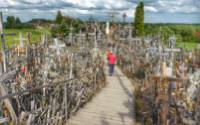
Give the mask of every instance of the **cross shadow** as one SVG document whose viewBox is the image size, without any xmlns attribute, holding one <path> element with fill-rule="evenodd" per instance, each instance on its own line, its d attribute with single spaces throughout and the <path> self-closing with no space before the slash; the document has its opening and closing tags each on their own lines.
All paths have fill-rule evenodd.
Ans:
<svg viewBox="0 0 200 125">
<path fill-rule="evenodd" d="M 134 109 L 134 96 L 133 91 L 130 91 L 123 80 L 123 77 L 127 77 L 123 75 L 124 74 L 118 73 L 120 72 L 116 70 L 115 75 L 110 77 L 116 77 L 125 94 L 129 96 L 126 97 L 128 97 L 126 101 L 125 101 L 121 103 L 125 106 L 124 107 L 128 109 L 128 111 L 118 111 L 117 113 L 120 118 L 118 121 L 122 124 L 120 125 L 130 125 L 130 119 L 131 121 L 132 119 L 132 123 L 131 125 L 134 125 L 135 116 Z M 101 125 L 111 125 L 112 123 L 111 124 L 107 118 L 106 120 L 106 114 L 103 114 L 101 118 Z M 128 119 L 129 121 L 126 120 Z"/>
<path fill-rule="evenodd" d="M 117 77 L 120 84 L 123 89 L 123 90 L 128 96 L 128 97 L 127 101 L 123 102 L 124 106 L 129 109 L 129 112 L 125 113 L 124 112 L 120 112 L 118 113 L 123 123 L 123 125 L 127 125 L 125 123 L 125 118 L 127 117 L 131 117 L 133 120 L 133 122 L 135 118 L 134 109 L 134 98 L 135 100 L 134 96 L 133 91 L 130 91 L 125 85 L 123 79 L 122 81 L 122 77 L 124 77 L 126 76 L 116 73 L 116 77 Z"/>
</svg>

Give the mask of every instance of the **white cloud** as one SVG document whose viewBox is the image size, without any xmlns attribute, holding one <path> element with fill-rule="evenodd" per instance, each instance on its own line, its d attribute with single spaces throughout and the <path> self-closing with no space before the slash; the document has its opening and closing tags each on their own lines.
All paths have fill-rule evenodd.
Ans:
<svg viewBox="0 0 200 125">
<path fill-rule="evenodd" d="M 18 13 L 22 14 L 19 16 L 25 18 L 27 15 L 26 20 L 36 16 L 33 15 L 39 15 L 36 17 L 47 17 L 52 19 L 55 15 L 58 10 L 62 10 L 65 15 L 67 15 L 77 17 L 86 16 L 90 16 L 93 14 L 98 17 L 105 16 L 102 18 L 106 18 L 105 17 L 109 11 L 114 10 L 120 14 L 126 13 L 128 17 L 133 17 L 135 12 L 135 8 L 137 4 L 137 2 L 133 0 L 0 0 L 0 11 L 6 12 L 6 15 L 17 15 Z M 143 0 L 145 3 L 145 12 L 146 14 L 151 13 L 176 13 L 193 14 L 199 12 L 200 12 L 200 6 L 197 5 L 198 2 L 200 4 L 199 0 Z M 121 17 L 121 15 L 118 16 Z"/>
<path fill-rule="evenodd" d="M 195 13 L 200 11 L 200 7 L 199 9 L 196 4 L 198 0 L 158 0 L 156 7 L 157 7 L 159 11 L 165 12 L 176 13 Z"/>
<path fill-rule="evenodd" d="M 155 7 L 151 6 L 145 6 L 145 11 L 154 12 L 158 12 L 158 11 Z"/>
</svg>

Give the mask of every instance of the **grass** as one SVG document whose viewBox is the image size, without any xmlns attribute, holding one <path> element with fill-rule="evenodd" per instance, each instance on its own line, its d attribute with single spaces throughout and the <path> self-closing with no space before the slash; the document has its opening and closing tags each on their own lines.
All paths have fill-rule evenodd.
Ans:
<svg viewBox="0 0 200 125">
<path fill-rule="evenodd" d="M 31 39 L 32 43 L 34 43 L 40 40 L 41 39 L 41 35 L 46 34 L 50 34 L 50 30 L 48 29 L 42 28 L 44 29 L 6 29 L 5 28 L 4 33 L 7 34 L 13 33 L 17 35 L 13 36 L 5 36 L 6 43 L 9 48 L 12 47 L 13 42 L 15 44 L 19 44 L 19 33 L 22 33 L 23 37 L 27 39 L 27 35 L 30 31 L 32 33 L 32 37 Z M 184 48 L 188 50 L 191 50 L 197 47 L 198 43 L 194 42 L 178 42 L 176 45 L 176 47 L 180 48 Z"/>
<path fill-rule="evenodd" d="M 180 48 L 184 48 L 188 50 L 191 50 L 197 47 L 198 43 L 196 42 L 178 42 L 176 45 L 176 47 Z"/>
<path fill-rule="evenodd" d="M 23 37 L 26 39 L 28 39 L 27 36 L 30 31 L 32 33 L 31 42 L 34 43 L 40 40 L 42 35 L 46 34 L 50 34 L 50 31 L 47 29 L 6 29 L 5 28 L 4 33 L 7 34 L 13 33 L 17 35 L 11 36 L 5 35 L 5 38 L 6 44 L 8 47 L 8 48 L 12 47 L 13 42 L 15 44 L 19 44 L 20 40 L 19 42 L 19 34 L 22 33 Z"/>
</svg>

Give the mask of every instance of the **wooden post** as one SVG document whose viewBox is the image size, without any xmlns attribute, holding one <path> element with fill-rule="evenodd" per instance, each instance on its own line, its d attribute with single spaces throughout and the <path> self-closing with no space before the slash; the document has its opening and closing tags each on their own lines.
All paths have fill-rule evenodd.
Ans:
<svg viewBox="0 0 200 125">
<path fill-rule="evenodd" d="M 15 112 L 9 99 L 5 99 L 3 100 L 6 106 L 9 111 L 13 121 L 16 121 L 17 120 L 17 116 Z M 2 83 L 0 83 L 0 92 L 2 96 L 8 95 L 8 94 L 5 89 Z"/>
<path fill-rule="evenodd" d="M 3 64 L 3 72 L 6 72 L 7 70 L 7 64 L 6 66 L 7 62 L 5 52 L 5 42 L 3 30 L 3 19 L 2 12 L 0 12 L 0 30 L 1 38 L 2 46 L 2 50 Z"/>
</svg>

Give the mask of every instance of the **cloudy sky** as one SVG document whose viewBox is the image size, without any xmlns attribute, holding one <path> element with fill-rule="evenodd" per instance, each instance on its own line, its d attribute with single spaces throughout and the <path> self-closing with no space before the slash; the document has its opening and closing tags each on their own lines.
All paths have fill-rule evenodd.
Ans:
<svg viewBox="0 0 200 125">
<path fill-rule="evenodd" d="M 79 18 L 86 20 L 91 16 L 96 18 L 100 20 L 107 20 L 109 13 L 115 11 L 116 15 L 117 15 L 116 20 L 122 20 L 122 14 L 125 13 L 128 17 L 127 21 L 133 20 L 135 9 L 137 2 L 142 0 L 0 0 L 0 11 L 2 11 L 5 19 L 7 15 L 12 15 L 20 17 L 22 21 L 27 21 L 33 18 L 39 18 L 54 19 L 57 11 L 61 10 L 65 16 L 66 15 Z M 145 22 L 154 23 L 200 23 L 200 0 L 144 0 L 145 6 Z"/>
</svg>

